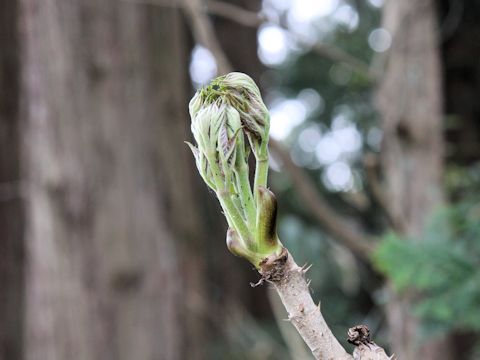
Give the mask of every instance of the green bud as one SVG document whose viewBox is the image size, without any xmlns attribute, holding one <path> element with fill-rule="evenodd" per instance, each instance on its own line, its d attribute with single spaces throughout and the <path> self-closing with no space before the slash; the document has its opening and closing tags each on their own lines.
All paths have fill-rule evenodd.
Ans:
<svg viewBox="0 0 480 360">
<path fill-rule="evenodd" d="M 193 112 L 191 127 L 192 132 L 196 141 L 197 147 L 189 144 L 196 161 L 197 168 L 205 182 L 215 191 L 220 190 L 224 191 L 230 188 L 233 181 L 233 173 L 239 170 L 236 168 L 248 169 L 244 137 L 239 113 L 231 105 L 213 103 L 200 108 L 197 112 Z"/>
<path fill-rule="evenodd" d="M 233 254 L 245 258 L 258 268 L 263 259 L 273 254 L 278 255 L 283 247 L 277 237 L 276 228 L 277 204 L 274 194 L 267 189 L 268 159 L 269 114 L 256 84 L 250 77 L 241 73 L 235 72 L 214 79 L 209 85 L 197 91 L 189 104 L 189 112 L 192 120 L 191 128 L 197 146 L 188 143 L 195 158 L 197 169 L 208 186 L 215 191 L 230 227 L 227 233 L 227 247 Z M 253 189 L 250 180 L 248 161 L 250 150 L 254 153 L 256 162 Z"/>
<path fill-rule="evenodd" d="M 232 254 L 238 257 L 241 257 L 247 260 L 253 264 L 258 268 L 261 261 L 262 257 L 247 248 L 238 234 L 232 227 L 227 230 L 226 241 L 227 247 Z"/>
<path fill-rule="evenodd" d="M 256 238 L 260 253 L 269 253 L 279 248 L 279 242 L 276 229 L 277 211 L 277 201 L 275 195 L 268 189 L 262 186 L 258 188 L 259 196 L 257 202 L 257 221 Z"/>
<path fill-rule="evenodd" d="M 202 107 L 211 104 L 227 104 L 232 106 L 240 115 L 242 124 L 250 137 L 265 140 L 268 138 L 269 128 L 269 117 L 268 110 L 263 102 L 258 86 L 255 83 L 248 75 L 238 72 L 233 72 L 215 79 L 207 86 L 199 90 L 191 100 L 189 106 L 190 116 L 195 117 Z"/>
</svg>

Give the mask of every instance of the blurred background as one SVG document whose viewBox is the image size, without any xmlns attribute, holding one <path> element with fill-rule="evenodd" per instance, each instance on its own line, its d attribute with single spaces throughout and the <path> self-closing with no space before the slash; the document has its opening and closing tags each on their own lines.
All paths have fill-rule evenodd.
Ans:
<svg viewBox="0 0 480 360">
<path fill-rule="evenodd" d="M 480 11 L 478 0 L 102 0 L 2 0 L 0 10 L 0 360 L 181 359 L 312 359 L 288 321 L 281 304 L 269 286 L 249 287 L 260 278 L 247 262 L 230 255 L 225 245 L 226 225 L 215 198 L 200 179 L 184 140 L 191 140 L 188 102 L 196 90 L 216 76 L 232 70 L 248 73 L 258 83 L 271 114 L 271 159 L 270 186 L 279 199 L 279 235 L 300 264 L 310 264 L 311 290 L 331 328 L 350 352 L 352 347 L 345 342 L 347 328 L 360 323 L 368 324 L 376 342 L 403 360 L 480 359 Z"/>
</svg>

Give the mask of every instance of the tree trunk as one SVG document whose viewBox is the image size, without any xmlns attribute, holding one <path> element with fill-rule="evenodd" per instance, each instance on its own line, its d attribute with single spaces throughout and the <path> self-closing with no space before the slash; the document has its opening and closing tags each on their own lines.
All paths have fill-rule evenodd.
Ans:
<svg viewBox="0 0 480 360">
<path fill-rule="evenodd" d="M 441 206 L 443 199 L 442 184 L 444 152 L 442 134 L 442 90 L 439 51 L 438 27 L 432 0 L 390 0 L 385 3 L 383 18 L 383 26 L 391 33 L 392 43 L 385 72 L 378 89 L 377 98 L 379 110 L 383 123 L 384 135 L 382 152 L 384 173 L 387 182 L 389 210 L 395 221 L 396 231 L 408 237 L 420 239 L 423 231 L 433 212 Z M 418 359 L 450 359 L 448 344 L 444 339 L 422 343 L 419 334 L 419 320 L 412 315 L 412 303 L 410 297 L 398 295 L 392 300 L 387 309 L 390 326 L 393 349 L 398 358 L 403 360 Z"/>
<path fill-rule="evenodd" d="M 1 1 L 0 6 L 0 35 L 2 47 L 0 51 L 0 360 L 21 359 L 23 294 L 23 234 L 20 165 L 18 103 L 19 99 L 18 58 L 18 35 L 16 31 L 18 16 L 18 7 L 16 1 Z"/>
<path fill-rule="evenodd" d="M 182 245 L 195 237 L 195 227 L 206 228 L 202 221 L 202 204 L 195 208 L 192 198 L 192 163 L 181 142 L 187 138 L 186 98 L 188 86 L 184 27 L 178 10 L 137 5 L 115 0 L 42 0 L 21 0 L 22 81 L 21 92 L 23 171 L 27 185 L 27 198 L 25 209 L 27 266 L 26 271 L 25 359 L 116 359 L 201 359 L 203 332 L 199 321 L 189 319 L 189 313 L 202 294 L 204 277 L 201 256 L 189 263 L 181 253 Z M 185 263 L 191 276 L 184 281 Z"/>
</svg>

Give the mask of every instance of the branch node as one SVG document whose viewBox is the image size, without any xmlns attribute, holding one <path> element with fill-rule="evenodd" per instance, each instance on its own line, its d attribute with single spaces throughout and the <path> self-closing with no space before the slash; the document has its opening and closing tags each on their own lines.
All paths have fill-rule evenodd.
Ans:
<svg viewBox="0 0 480 360">
<path fill-rule="evenodd" d="M 347 341 L 352 344 L 358 346 L 362 344 L 368 346 L 373 343 L 370 337 L 370 331 L 367 325 L 356 325 L 348 330 L 347 335 Z"/>
<path fill-rule="evenodd" d="M 260 272 L 262 276 L 262 280 L 272 282 L 279 282 L 284 279 L 285 273 L 285 265 L 287 261 L 288 257 L 288 252 L 284 247 L 279 255 L 273 254 L 263 259 L 259 264 Z"/>
</svg>

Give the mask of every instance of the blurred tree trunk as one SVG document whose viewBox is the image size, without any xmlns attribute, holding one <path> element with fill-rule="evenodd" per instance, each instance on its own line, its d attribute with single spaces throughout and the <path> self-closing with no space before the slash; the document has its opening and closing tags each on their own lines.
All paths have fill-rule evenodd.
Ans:
<svg viewBox="0 0 480 360">
<path fill-rule="evenodd" d="M 0 42 L 3 46 L 0 50 L 0 360 L 21 359 L 23 294 L 23 233 L 20 170 L 19 131 L 20 127 L 18 115 L 19 89 L 18 64 L 18 42 L 17 29 L 18 12 L 17 1 L 0 1 Z"/>
<path fill-rule="evenodd" d="M 384 135 L 382 152 L 384 173 L 387 182 L 390 211 L 395 221 L 397 232 L 410 238 L 420 239 L 424 229 L 436 209 L 442 205 L 444 195 L 442 189 L 443 164 L 444 148 L 442 136 L 443 117 L 441 72 L 440 65 L 438 28 L 433 0 L 390 0 L 385 3 L 382 26 L 390 32 L 392 39 L 392 46 L 389 51 L 386 71 L 381 81 L 377 95 L 378 104 L 383 123 Z M 412 294 L 397 295 L 390 303 L 387 310 L 394 353 L 402 360 L 425 359 L 438 360 L 451 358 L 449 343 L 444 339 L 422 343 L 419 327 L 419 320 L 413 316 Z"/>
<path fill-rule="evenodd" d="M 25 207 L 27 265 L 26 270 L 25 359 L 103 359 L 201 359 L 206 333 L 199 313 L 204 307 L 205 264 L 200 250 L 210 226 L 203 203 L 196 200 L 196 180 L 192 161 L 182 141 L 188 138 L 187 102 L 189 83 L 186 73 L 188 54 L 184 25 L 179 10 L 141 5 L 114 0 L 21 0 L 22 88 L 22 129 L 23 171 L 28 186 Z"/>
</svg>

